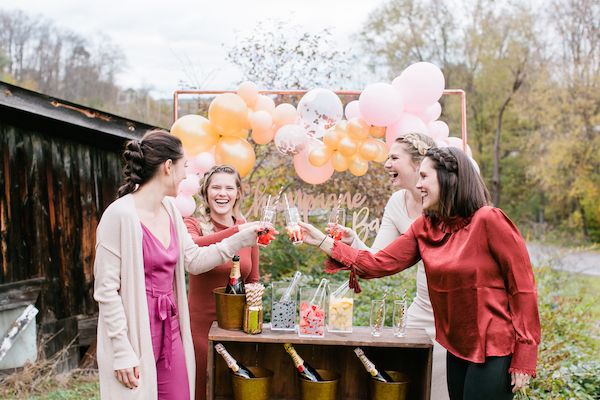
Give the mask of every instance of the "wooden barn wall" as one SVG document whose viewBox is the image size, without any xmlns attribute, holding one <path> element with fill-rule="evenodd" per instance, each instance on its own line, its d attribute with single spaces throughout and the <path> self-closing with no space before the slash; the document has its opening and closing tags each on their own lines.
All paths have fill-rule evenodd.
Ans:
<svg viewBox="0 0 600 400">
<path fill-rule="evenodd" d="M 82 314 L 94 314 L 98 308 L 93 299 L 93 269 L 95 230 L 102 212 L 114 199 L 120 180 L 121 163 L 119 154 L 120 143 L 114 142 L 104 147 L 88 143 L 80 138 L 91 137 L 94 133 L 65 125 L 47 124 L 23 124 L 7 121 L 1 113 L 0 118 L 0 158 L 0 241 L 2 252 L 0 263 L 0 284 L 15 282 L 36 277 L 46 277 L 46 282 L 37 303 L 42 312 L 41 321 L 51 321 Z M 95 133 L 97 139 L 103 133 Z"/>
</svg>

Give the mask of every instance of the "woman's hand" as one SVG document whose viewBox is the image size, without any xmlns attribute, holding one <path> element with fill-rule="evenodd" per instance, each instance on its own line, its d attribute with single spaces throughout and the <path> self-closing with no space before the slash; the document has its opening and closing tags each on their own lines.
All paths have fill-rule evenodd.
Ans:
<svg viewBox="0 0 600 400">
<path fill-rule="evenodd" d="M 338 229 L 341 233 L 342 231 L 342 236 L 340 240 L 343 243 L 348 245 L 352 245 L 353 242 L 357 236 L 356 232 L 351 229 L 341 225 L 338 225 Z"/>
<path fill-rule="evenodd" d="M 529 384 L 530 379 L 530 375 L 525 374 L 516 372 L 512 372 L 514 373 L 511 373 L 511 384 L 513 387 L 512 392 L 515 393 L 520 390 L 528 386 Z"/>
<path fill-rule="evenodd" d="M 134 367 L 128 368 L 123 369 L 115 370 L 115 376 L 118 381 L 129 389 L 133 389 L 138 386 L 139 375 L 139 371 L 138 367 Z"/>
<path fill-rule="evenodd" d="M 319 246 L 322 242 L 326 235 L 318 229 L 312 225 L 304 222 L 299 222 L 299 224 L 302 229 L 304 237 L 303 240 L 304 243 L 315 246 Z"/>
<path fill-rule="evenodd" d="M 255 230 L 259 227 L 261 226 L 261 222 L 257 221 L 253 221 L 255 222 L 249 222 L 241 224 L 238 225 L 239 232 L 240 231 L 248 229 Z"/>
<path fill-rule="evenodd" d="M 258 244 L 257 243 L 258 235 L 265 232 L 266 229 L 268 229 L 268 234 L 271 235 L 271 240 L 275 239 L 276 236 L 279 232 L 274 228 L 272 224 L 263 224 L 256 222 L 242 225 L 248 225 L 248 227 L 238 230 L 240 231 L 233 236 L 238 238 L 242 244 L 242 247 L 252 247 Z"/>
</svg>

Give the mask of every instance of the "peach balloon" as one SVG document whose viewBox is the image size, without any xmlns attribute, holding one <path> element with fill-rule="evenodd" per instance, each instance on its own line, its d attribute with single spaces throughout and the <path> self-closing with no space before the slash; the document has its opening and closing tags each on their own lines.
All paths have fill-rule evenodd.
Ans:
<svg viewBox="0 0 600 400">
<path fill-rule="evenodd" d="M 264 130 L 253 130 L 252 133 L 252 138 L 255 143 L 262 145 L 270 143 L 273 139 L 275 133 L 271 126 L 268 128 Z"/>
<path fill-rule="evenodd" d="M 207 151 L 215 145 L 219 139 L 219 135 L 208 119 L 198 115 L 186 115 L 176 120 L 170 130 L 172 134 L 179 138 L 182 142 L 184 149 L 191 157 L 201 152 Z"/>
<path fill-rule="evenodd" d="M 256 84 L 250 81 L 246 81 L 241 84 L 238 88 L 237 93 L 242 99 L 248 107 L 252 107 L 255 105 L 258 98 L 259 92 Z"/>
<path fill-rule="evenodd" d="M 387 127 L 371 126 L 369 130 L 369 133 L 372 137 L 377 138 L 382 138 L 385 136 L 386 128 Z"/>
<path fill-rule="evenodd" d="M 347 128 L 348 136 L 353 139 L 358 140 L 362 140 L 366 139 L 369 135 L 369 125 L 363 120 L 359 118 L 351 118 L 347 124 Z"/>
<path fill-rule="evenodd" d="M 296 108 L 292 105 L 288 103 L 283 103 L 276 106 L 272 114 L 273 123 L 278 126 L 281 126 L 289 124 L 295 124 L 298 120 L 299 117 Z"/>
<path fill-rule="evenodd" d="M 333 151 L 325 146 L 322 142 L 321 144 L 313 146 L 309 152 L 308 159 L 311 164 L 316 167 L 321 167 L 327 163 L 331 157 Z"/>
<path fill-rule="evenodd" d="M 182 217 L 187 217 L 191 216 L 194 212 L 196 208 L 196 203 L 192 196 L 182 194 L 178 194 L 174 200 L 174 204 L 179 211 Z"/>
<path fill-rule="evenodd" d="M 326 163 L 320 167 L 316 167 L 311 164 L 308 157 L 311 150 L 322 145 L 322 143 L 316 139 L 311 138 L 303 151 L 293 157 L 294 168 L 299 177 L 305 182 L 312 184 L 320 184 L 325 182 L 333 175 L 334 171 L 331 163 Z"/>
<path fill-rule="evenodd" d="M 376 140 L 376 143 L 378 147 L 378 153 L 376 157 L 375 157 L 373 161 L 380 163 L 385 163 L 388 157 L 388 153 L 387 148 L 385 142 L 384 142 L 380 140 Z"/>
<path fill-rule="evenodd" d="M 379 147 L 376 139 L 370 138 L 362 143 L 359 148 L 359 153 L 361 157 L 368 161 L 371 161 L 375 159 L 379 153 Z"/>
<path fill-rule="evenodd" d="M 221 134 L 228 136 L 238 136 L 240 131 L 249 128 L 248 113 L 248 109 L 245 103 L 240 96 L 232 93 L 223 93 L 216 96 L 210 104 L 208 112 L 209 119 Z"/>
<path fill-rule="evenodd" d="M 249 114 L 249 118 L 250 126 L 253 130 L 264 131 L 271 128 L 273 123 L 273 119 L 271 115 L 267 111 L 260 110 L 250 113 Z"/>
<path fill-rule="evenodd" d="M 256 102 L 254 106 L 254 111 L 258 111 L 260 110 L 265 111 L 271 114 L 274 112 L 275 108 L 275 104 L 273 100 L 269 97 L 265 95 L 258 95 L 257 101 Z"/>
<path fill-rule="evenodd" d="M 244 139 L 233 137 L 222 137 L 217 145 L 215 149 L 215 157 L 217 165 L 230 165 L 238 171 L 241 177 L 245 177 L 252 169 L 254 165 L 256 157 L 252 146 Z"/>
<path fill-rule="evenodd" d="M 334 169 L 339 172 L 342 172 L 348 169 L 349 166 L 349 162 L 348 158 L 338 151 L 334 151 L 331 157 L 331 163 Z"/>
<path fill-rule="evenodd" d="M 368 170 L 368 162 L 362 158 L 358 155 L 354 155 L 350 160 L 349 164 L 348 169 L 353 175 L 357 176 L 361 176 L 365 175 Z"/>
<path fill-rule="evenodd" d="M 358 148 L 358 146 L 356 142 L 352 139 L 348 137 L 344 137 L 339 141 L 338 145 L 338 149 L 343 155 L 347 157 L 351 156 L 355 154 Z"/>
</svg>

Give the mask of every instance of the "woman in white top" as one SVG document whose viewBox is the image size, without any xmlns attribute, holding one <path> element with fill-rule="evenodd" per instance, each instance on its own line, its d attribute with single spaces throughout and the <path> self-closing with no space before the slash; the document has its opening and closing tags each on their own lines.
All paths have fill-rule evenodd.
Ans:
<svg viewBox="0 0 600 400">
<path fill-rule="evenodd" d="M 341 240 L 355 248 L 376 252 L 384 248 L 407 230 L 414 220 L 422 213 L 421 194 L 416 188 L 419 166 L 428 149 L 435 146 L 434 141 L 426 135 L 415 133 L 409 133 L 397 138 L 391 147 L 384 168 L 390 176 L 392 185 L 400 189 L 393 194 L 386 205 L 380 228 L 371 248 L 364 244 L 353 230 L 343 227 L 344 234 Z M 431 399 L 444 400 L 449 398 L 446 380 L 446 351 L 434 340 L 435 336 L 434 318 L 429 296 L 424 266 L 420 262 L 417 271 L 416 286 L 417 284 L 416 296 L 407 313 L 407 327 L 412 328 L 418 328 L 425 329 L 434 342 L 434 350 L 432 376 Z"/>
</svg>

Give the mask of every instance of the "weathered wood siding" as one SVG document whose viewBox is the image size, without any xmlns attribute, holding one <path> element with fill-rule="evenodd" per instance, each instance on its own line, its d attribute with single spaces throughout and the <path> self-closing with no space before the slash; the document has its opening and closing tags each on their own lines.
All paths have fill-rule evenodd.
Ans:
<svg viewBox="0 0 600 400">
<path fill-rule="evenodd" d="M 93 314 L 97 308 L 93 300 L 93 269 L 95 230 L 102 212 L 114 198 L 120 179 L 121 164 L 118 147 L 100 148 L 81 141 L 73 140 L 77 129 L 68 136 L 52 130 L 62 127 L 49 125 L 47 131 L 39 131 L 40 125 L 22 127 L 3 119 L 0 114 L 0 147 L 1 151 L 0 178 L 0 237 L 2 251 L 0 284 L 20 281 L 34 277 L 46 277 L 46 282 L 38 303 L 46 318 L 59 319 L 81 314 Z"/>
</svg>

